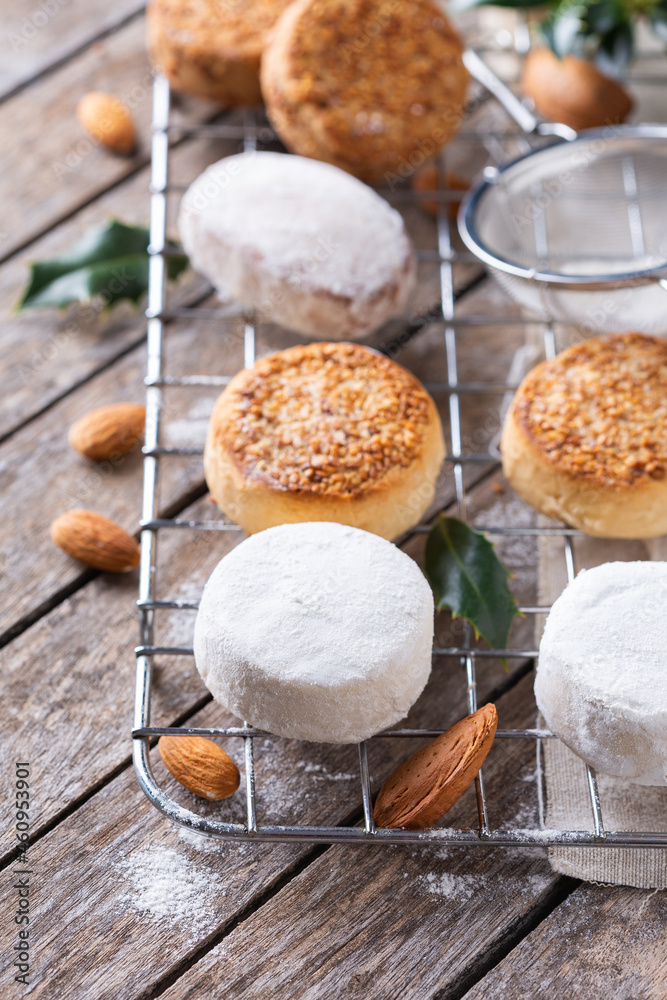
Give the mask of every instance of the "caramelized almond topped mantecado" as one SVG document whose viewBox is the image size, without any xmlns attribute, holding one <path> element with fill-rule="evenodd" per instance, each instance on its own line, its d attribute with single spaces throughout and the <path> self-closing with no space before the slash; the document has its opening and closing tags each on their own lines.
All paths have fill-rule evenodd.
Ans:
<svg viewBox="0 0 667 1000">
<path fill-rule="evenodd" d="M 215 405 L 205 455 L 206 478 L 218 504 L 249 532 L 287 521 L 336 520 L 391 537 L 415 523 L 433 498 L 435 480 L 445 454 L 440 419 L 431 397 L 412 374 L 391 360 L 367 348 L 347 343 L 325 343 L 291 348 L 268 357 L 236 376 Z"/>
<path fill-rule="evenodd" d="M 522 382 L 506 418 L 501 443 L 504 472 L 518 493 L 537 509 L 595 536 L 627 538 L 655 537 L 667 531 L 667 341 L 633 332 L 589 339 L 564 350 L 557 358 L 538 365 Z"/>
</svg>

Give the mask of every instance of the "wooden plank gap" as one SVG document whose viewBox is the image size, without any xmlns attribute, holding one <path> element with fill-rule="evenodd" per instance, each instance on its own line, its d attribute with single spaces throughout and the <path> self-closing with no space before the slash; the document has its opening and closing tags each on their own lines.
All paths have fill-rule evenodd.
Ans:
<svg viewBox="0 0 667 1000">
<path fill-rule="evenodd" d="M 44 601 L 9 627 L 5 632 L 0 634 L 0 649 L 2 649 L 71 596 L 95 579 L 100 576 L 100 571 L 91 568 L 85 569 L 68 584 L 51 594 L 48 599 Z"/>
<path fill-rule="evenodd" d="M 68 211 L 57 217 L 53 218 L 45 228 L 31 234 L 29 238 L 22 243 L 15 245 L 11 251 L 4 256 L 0 255 L 0 265 L 5 263 L 20 255 L 24 255 L 31 245 L 65 223 L 72 220 L 79 213 L 89 207 L 102 197 L 107 195 L 143 171 L 148 167 L 150 160 L 148 156 L 143 156 L 137 160 L 136 165 L 127 172 L 113 181 L 102 191 L 97 191 L 90 197 L 79 202 Z M 173 146 L 180 145 L 183 140 L 178 140 Z"/>
<path fill-rule="evenodd" d="M 77 382 L 73 384 L 51 399 L 41 408 L 32 413 L 21 422 L 17 424 L 0 437 L 0 445 L 47 412 L 63 400 L 74 393 L 100 375 L 107 371 L 124 358 L 133 352 L 142 348 L 146 340 L 146 330 L 144 326 L 139 336 L 121 349 L 114 356 L 110 357 L 97 368 L 91 371 Z M 188 306 L 195 307 L 210 297 L 210 289 L 186 300 Z"/>
<path fill-rule="evenodd" d="M 67 585 L 56 591 L 50 597 L 13 624 L 4 633 L 0 634 L 0 650 L 6 646 L 70 597 L 101 575 L 101 571 L 90 569 L 85 569 Z M 167 518 L 173 518 L 208 493 L 206 482 L 202 479 L 161 512 L 161 516 Z M 138 539 L 142 529 L 138 528 L 133 537 Z"/>
<path fill-rule="evenodd" d="M 29 845 L 30 849 L 70 816 L 76 812 L 98 793 L 122 774 L 132 763 L 132 758 L 130 754 L 120 762 L 86 791 L 34 832 L 31 831 Z M 20 854 L 17 848 L 13 848 L 0 862 L 0 873 L 14 863 Z"/>
<path fill-rule="evenodd" d="M 137 339 L 128 344 L 115 355 L 111 357 L 98 368 L 90 372 L 77 383 L 72 385 L 57 396 L 53 397 L 42 407 L 29 414 L 23 421 L 15 425 L 0 437 L 0 445 L 9 439 L 15 434 L 42 416 L 67 397 L 114 365 L 128 355 L 142 347 L 147 336 L 144 329 Z"/>
<path fill-rule="evenodd" d="M 395 361 L 401 349 L 430 326 L 436 323 L 443 324 L 442 308 L 440 304 L 435 305 L 400 323 L 396 322 L 396 333 L 394 337 L 380 343 L 378 350 Z M 469 294 L 473 292 L 489 278 L 486 269 L 480 269 L 480 271 L 454 293 L 454 302 L 458 303 Z"/>
<path fill-rule="evenodd" d="M 507 927 L 502 936 L 492 943 L 488 950 L 477 956 L 470 968 L 464 971 L 455 981 L 433 995 L 429 1000 L 462 1000 L 471 988 L 481 981 L 494 968 L 523 940 L 527 937 L 573 892 L 581 885 L 581 881 L 567 876 L 563 876 L 558 879 L 550 890 L 534 907 L 530 909 L 515 922 Z"/>
<path fill-rule="evenodd" d="M 251 899 L 245 907 L 238 912 L 198 949 L 186 958 L 149 989 L 137 995 L 133 1000 L 157 1000 L 187 972 L 196 965 L 238 927 L 243 922 L 256 913 L 332 847 L 324 845 L 316 845 L 294 864 L 287 868 L 260 893 Z"/>
<path fill-rule="evenodd" d="M 18 255 L 23 255 L 30 246 L 60 226 L 71 220 L 82 211 L 94 204 L 100 198 L 104 197 L 144 171 L 150 166 L 150 153 L 146 151 L 144 155 L 138 156 L 135 163 L 128 171 L 109 183 L 103 191 L 97 191 L 89 197 L 79 202 L 69 210 L 56 218 L 51 219 L 47 226 L 31 234 L 23 243 L 16 245 L 5 255 L 0 255 L 0 266 Z M 171 157 L 176 149 L 188 143 L 197 141 L 197 133 L 187 133 L 181 139 L 170 140 L 169 151 Z M 210 117 L 203 120 L 202 124 L 214 124 L 217 119 L 229 113 L 227 109 L 215 111 Z"/>
<path fill-rule="evenodd" d="M 47 65 L 33 75 L 0 94 L 0 106 L 63 67 L 65 64 L 83 54 L 94 45 L 106 39 L 115 33 L 124 28 L 134 21 L 144 16 L 146 7 L 142 4 L 138 9 L 102 31 L 89 37 L 60 57 Z"/>
<path fill-rule="evenodd" d="M 30 836 L 30 847 L 38 842 L 87 803 L 92 798 L 129 768 L 133 767 L 131 753 L 101 777 L 97 783 L 42 825 Z M 170 726 L 182 726 L 198 713 L 213 700 L 213 695 L 207 694 L 199 699 L 178 716 L 171 721 Z M 14 863 L 19 854 L 18 849 L 14 849 L 0 860 L 0 873 Z M 155 746 L 157 742 L 157 738 L 151 740 L 151 746 Z M 128 742 L 132 739 L 128 731 Z"/>
<path fill-rule="evenodd" d="M 516 668 L 514 673 L 508 675 L 505 681 L 496 685 L 485 698 L 485 703 L 495 702 L 512 689 L 526 676 L 534 669 L 535 663 L 533 659 L 527 659 Z"/>
</svg>

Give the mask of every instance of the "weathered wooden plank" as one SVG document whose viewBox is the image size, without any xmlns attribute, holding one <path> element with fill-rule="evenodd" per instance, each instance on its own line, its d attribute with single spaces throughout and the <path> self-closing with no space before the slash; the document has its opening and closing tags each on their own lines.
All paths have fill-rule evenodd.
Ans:
<svg viewBox="0 0 667 1000">
<path fill-rule="evenodd" d="M 0 6 L 4 37 L 3 58 L 0 67 L 0 97 L 47 71 L 52 67 L 141 10 L 144 5 L 136 0 L 122 0 L 112 5 L 96 0 L 46 0 L 30 8 L 4 0 Z"/>
<path fill-rule="evenodd" d="M 30 862 L 36 873 L 31 880 L 33 892 L 30 925 L 33 956 L 30 980 L 30 995 L 67 1000 L 118 1000 L 144 993 L 165 969 L 173 968 L 202 944 L 222 921 L 229 920 L 265 890 L 308 849 L 303 846 L 270 848 L 215 845 L 188 842 L 146 801 L 130 769 L 125 772 L 30 850 Z M 3 939 L 2 982 L 12 984 L 12 947 L 17 942 L 16 926 L 6 919 L 0 932 Z M 3 883 L 4 903 L 13 915 L 16 904 L 13 880 L 5 876 Z M 33 782 L 34 800 L 40 799 L 40 782 Z"/>
<path fill-rule="evenodd" d="M 32 821 L 35 832 L 128 759 L 132 714 L 134 666 L 133 648 L 138 640 L 136 574 L 104 575 L 96 578 L 49 613 L 2 651 L 3 698 L 8 710 L 2 738 L 3 759 L 31 759 L 34 784 L 42 789 L 35 800 Z M 161 540 L 159 588 L 181 597 L 198 597 L 205 578 L 228 548 L 237 542 L 236 534 L 214 535 L 175 533 Z M 154 722 L 177 719 L 207 694 L 189 659 L 164 659 L 157 662 L 154 689 Z M 187 617 L 164 613 L 159 624 L 160 641 L 171 646 L 190 639 Z M 193 517 L 209 517 L 211 505 L 204 499 L 188 510 Z"/>
<path fill-rule="evenodd" d="M 495 968 L 465 995 L 465 1000 L 532 1000 L 536 997 L 603 997 L 608 1000 L 662 1000 L 667 994 L 667 899 L 664 892 L 584 884 L 575 891 Z"/>
<path fill-rule="evenodd" d="M 115 307 L 109 317 L 91 308 L 73 306 L 63 314 L 54 309 L 40 309 L 7 316 L 0 329 L 0 392 L 4 402 L 0 425 L 0 438 L 4 436 L 82 381 L 110 363 L 145 335 L 145 320 L 141 311 L 124 304 Z M 144 168 L 52 230 L 30 247 L 30 259 L 45 260 L 68 250 L 91 225 L 99 224 L 113 215 L 128 223 L 147 224 L 149 212 L 149 168 Z M 237 151 L 237 142 L 218 140 L 185 143 L 171 152 L 172 172 L 178 178 L 192 181 L 212 160 Z M 19 254 L 0 267 L 0 309 L 8 314 L 18 300 L 28 274 L 26 260 Z M 197 300 L 211 286 L 192 271 L 187 271 L 176 284 L 168 287 L 167 304 L 172 307 Z M 176 236 L 175 217 L 180 196 L 175 192 L 170 198 L 170 234 Z"/>
<path fill-rule="evenodd" d="M 122 178 L 146 160 L 149 152 L 146 141 L 150 121 L 152 80 L 145 54 L 143 19 L 137 19 L 26 89 L 0 107 L 0 132 L 7 136 L 21 135 L 21 143 L 8 143 L 3 149 L 1 191 L 5 205 L 0 253 L 4 258 Z M 86 137 L 76 119 L 75 108 L 81 96 L 93 89 L 110 90 L 124 97 L 135 91 L 131 102 L 141 141 L 136 155 L 126 158 L 112 155 Z"/>
<path fill-rule="evenodd" d="M 0 420 L 0 438 L 5 436 L 100 369 L 107 366 L 145 336 L 145 321 L 142 311 L 125 304 L 117 306 L 109 316 L 100 314 L 94 308 L 72 307 L 63 314 L 54 309 L 31 310 L 6 317 L 0 329 L 0 393 L 3 399 L 3 410 Z M 69 249 L 89 226 L 100 223 L 112 215 L 130 223 L 147 224 L 149 205 L 148 197 L 149 171 L 144 169 L 112 191 L 104 195 L 31 246 L 30 259 L 46 260 Z M 0 267 L 0 309 L 7 315 L 17 302 L 28 275 L 25 258 L 17 255 Z M 169 305 L 181 305 L 200 298 L 209 285 L 190 270 L 169 291 Z M 198 145 L 181 147 L 172 153 L 176 164 L 186 160 L 195 174 L 208 165 L 208 152 Z"/>
<path fill-rule="evenodd" d="M 152 77 L 146 56 L 143 18 L 138 18 L 15 96 L 0 107 L 0 133 L 10 139 L 3 146 L 0 176 L 0 196 L 4 205 L 0 246 L 0 258 L 5 258 L 133 172 L 149 160 L 152 93 Z M 137 152 L 129 158 L 113 155 L 86 137 L 76 119 L 75 110 L 79 99 L 89 90 L 110 90 L 127 102 L 136 121 L 139 138 Z M 212 113 L 216 105 L 192 99 L 175 106 L 174 121 L 195 122 Z M 18 134 L 21 142 L 12 141 Z"/>
<path fill-rule="evenodd" d="M 374 849 L 330 852 L 201 961 L 182 981 L 184 995 L 200 995 L 229 981 L 240 987 L 238 996 L 323 996 L 339 972 L 350 996 L 367 995 L 369 982 L 378 982 L 377 996 L 396 996 L 418 971 L 424 983 L 441 982 L 466 964 L 474 950 L 520 921 L 550 890 L 555 881 L 541 857 L 462 852 Z M 130 1000 L 145 995 L 184 959 L 190 957 L 290 867 L 307 848 L 220 845 L 177 833 L 142 797 L 132 773 L 127 770 L 32 847 L 31 863 L 43 879 L 31 919 L 37 941 L 32 976 L 33 996 Z M 356 769 L 356 748 L 285 743 L 257 748 L 258 811 L 265 821 L 336 821 L 360 803 L 353 791 Z M 519 746 L 497 745 L 489 759 L 488 782 L 496 797 L 495 819 L 534 808 L 535 793 L 529 782 L 533 756 Z M 452 695 L 451 672 L 446 673 L 421 702 L 421 718 L 449 718 L 461 706 Z M 501 700 L 504 723 L 526 720 L 532 711 L 529 680 Z M 199 803 L 201 810 L 238 821 L 243 817 L 243 796 L 239 794 L 221 804 Z M 387 750 L 388 741 L 377 741 L 372 750 L 385 765 L 371 762 L 377 780 L 391 755 L 410 752 L 407 745 Z M 474 822 L 474 795 L 466 793 L 450 822 Z M 224 713 L 213 703 L 196 717 L 201 722 L 223 722 Z M 0 931 L 6 956 L 13 942 L 14 930 L 6 924 Z M 42 774 L 32 781 L 36 801 L 46 791 Z M 8 906 L 12 896 L 11 881 L 5 878 L 0 895 Z M 229 741 L 228 750 L 243 766 L 239 741 Z M 314 994 L 310 985 L 311 969 L 324 993 Z M 293 989 L 300 976 L 308 986 L 306 993 Z M 425 941 L 429 942 L 430 968 L 424 968 Z M 190 804 L 194 798 L 181 789 L 180 798 Z M 501 887 L 495 884 L 502 870 L 507 871 Z M 345 964 L 348 949 L 357 957 Z M 383 991 L 392 982 L 397 992 Z"/>
</svg>

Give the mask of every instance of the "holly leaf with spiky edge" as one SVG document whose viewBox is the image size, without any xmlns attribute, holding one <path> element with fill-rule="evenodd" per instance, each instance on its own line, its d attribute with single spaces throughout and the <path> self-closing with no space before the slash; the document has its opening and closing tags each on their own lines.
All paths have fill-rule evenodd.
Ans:
<svg viewBox="0 0 667 1000">
<path fill-rule="evenodd" d="M 437 610 L 450 609 L 453 618 L 463 617 L 474 627 L 476 637 L 484 639 L 491 648 L 502 649 L 507 648 L 511 626 L 519 611 L 517 603 L 507 584 L 510 574 L 498 557 L 494 547 L 482 532 L 477 531 L 458 519 L 440 514 L 428 536 L 425 552 L 425 572 L 435 596 Z"/>
<path fill-rule="evenodd" d="M 148 288 L 149 256 L 147 251 L 149 243 L 149 230 L 145 227 L 129 225 L 113 218 L 104 224 L 90 228 L 70 251 L 54 259 L 30 263 L 31 273 L 27 286 L 16 310 L 43 307 L 64 307 L 75 301 L 87 303 L 94 299 L 102 300 L 105 309 L 122 300 L 128 300 L 136 304 Z M 188 258 L 179 251 L 176 244 L 169 242 L 168 246 L 176 252 L 167 259 L 167 275 L 170 280 L 176 279 L 188 266 Z"/>
</svg>

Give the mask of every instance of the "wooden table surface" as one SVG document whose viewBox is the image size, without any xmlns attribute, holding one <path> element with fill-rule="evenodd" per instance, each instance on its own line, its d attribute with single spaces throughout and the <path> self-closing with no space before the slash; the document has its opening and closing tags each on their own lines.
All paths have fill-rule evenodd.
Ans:
<svg viewBox="0 0 667 1000">
<path fill-rule="evenodd" d="M 229 844 L 203 839 L 172 826 L 148 803 L 137 785 L 131 762 L 137 575 L 110 576 L 86 570 L 53 547 L 48 528 L 55 516 L 71 507 L 91 507 L 137 531 L 142 483 L 139 454 L 113 465 L 92 466 L 67 447 L 68 427 L 95 405 L 143 398 L 145 320 L 124 306 L 105 319 L 89 308 L 9 314 L 26 279 L 26 260 L 47 258 L 71 246 L 88 225 L 110 216 L 147 222 L 151 79 L 145 53 L 143 6 L 134 0 L 50 0 L 29 6 L 2 0 L 5 40 L 0 85 L 1 176 L 0 289 L 4 318 L 0 331 L 0 471 L 2 486 L 2 770 L 2 997 L 34 996 L 51 1000 L 133 1000 L 222 997 L 327 1000 L 558 998 L 637 1000 L 667 998 L 667 902 L 663 893 L 587 884 L 554 874 L 542 849 L 366 848 Z M 258 808 L 263 822 L 350 823 L 360 819 L 356 749 L 266 742 L 258 746 Z M 537 822 L 533 747 L 520 741 L 497 741 L 485 770 L 494 823 L 525 828 Z M 189 659 L 163 657 L 156 662 L 152 724 L 223 724 L 232 720 L 210 700 Z M 160 543 L 159 594 L 196 600 L 211 568 L 239 537 L 173 532 Z M 130 102 L 141 133 L 139 149 L 130 159 L 116 158 L 83 138 L 73 112 L 79 97 L 91 89 L 112 90 Z M 169 330 L 167 371 L 232 373 L 243 364 L 242 340 L 233 326 L 225 334 L 201 319 Z M 27 986 L 14 981 L 19 895 L 13 809 L 16 761 L 30 764 L 30 969 Z M 530 329 L 520 323 L 461 333 L 459 363 L 462 378 L 503 380 Z M 512 660 L 508 669 L 486 660 L 478 676 L 480 702 L 495 700 L 503 729 L 533 725 L 532 662 Z M 418 725 L 446 726 L 467 712 L 459 663 L 436 657 L 432 680 L 410 717 Z M 187 517 L 211 517 L 198 457 L 165 462 L 160 507 Z M 494 470 L 482 465 L 469 479 L 469 519 L 535 523 Z M 166 439 L 176 444 L 200 443 L 215 392 L 170 392 L 166 412 Z M 456 265 L 459 312 L 520 314 L 476 266 Z M 428 382 L 445 378 L 441 330 L 435 326 L 396 350 L 395 356 Z M 238 143 L 185 137 L 172 150 L 172 180 L 185 183 Z M 498 429 L 498 402 L 481 395 L 463 414 L 466 448 L 484 451 Z M 536 603 L 536 543 L 502 549 L 522 603 Z M 158 642 L 171 645 L 189 642 L 193 615 L 171 611 L 158 621 Z M 408 748 L 381 740 L 370 749 L 373 784 L 376 788 Z M 643 118 L 667 118 L 664 90 L 640 81 L 646 60 L 635 71 Z M 434 224 L 416 207 L 406 210 L 408 224 L 421 248 L 435 248 Z M 170 293 L 173 302 L 206 302 L 206 283 L 191 273 Z M 178 99 L 175 120 L 209 120 L 217 110 L 202 100 Z M 470 789 L 447 818 L 448 826 L 475 826 L 475 800 Z M 437 300 L 437 268 L 423 266 L 416 310 Z M 298 340 L 267 326 L 258 332 L 258 354 Z M 460 641 L 458 625 L 442 615 L 436 626 L 439 645 Z M 157 758 L 155 771 L 173 795 L 190 807 L 194 800 L 170 779 Z M 242 796 L 238 796 L 210 813 L 243 821 Z M 451 472 L 440 489 L 441 505 L 454 502 Z M 474 169 L 462 148 L 451 155 L 463 171 Z M 531 621 L 522 621 L 518 640 L 534 642 Z M 419 559 L 419 538 L 406 546 Z M 242 765 L 242 746 L 229 749 Z"/>
</svg>

